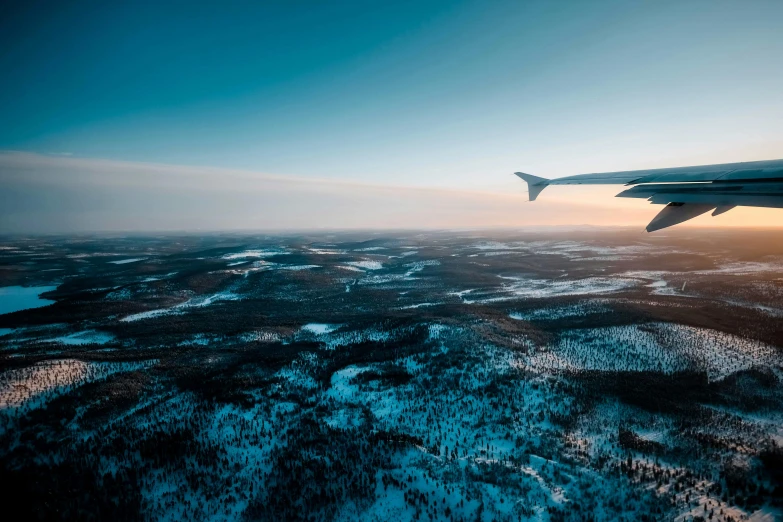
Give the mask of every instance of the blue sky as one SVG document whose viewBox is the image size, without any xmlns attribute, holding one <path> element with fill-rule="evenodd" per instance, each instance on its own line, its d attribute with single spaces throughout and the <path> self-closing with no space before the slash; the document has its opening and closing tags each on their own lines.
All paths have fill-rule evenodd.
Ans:
<svg viewBox="0 0 783 522">
<path fill-rule="evenodd" d="M 782 1 L 521 1 L 487 2 L 367 1 L 345 2 L 65 2 L 4 4 L 0 13 L 0 115 L 0 150 L 116 161 L 242 170 L 293 177 L 311 177 L 400 186 L 505 192 L 521 188 L 509 174 L 518 169 L 548 177 L 589 172 L 783 157 L 783 70 Z"/>
</svg>

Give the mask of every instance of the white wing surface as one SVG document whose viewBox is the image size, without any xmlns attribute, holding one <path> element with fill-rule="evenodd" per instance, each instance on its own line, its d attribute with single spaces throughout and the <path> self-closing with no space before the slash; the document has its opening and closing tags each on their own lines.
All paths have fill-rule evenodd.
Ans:
<svg viewBox="0 0 783 522">
<path fill-rule="evenodd" d="M 667 205 L 646 228 L 651 232 L 677 224 L 712 210 L 714 215 L 721 214 L 737 206 L 746 206 L 783 208 L 783 160 L 762 161 L 617 172 L 583 174 L 553 179 L 547 179 L 520 172 L 515 174 L 528 183 L 529 200 L 534 201 L 545 187 L 552 185 L 611 184 L 634 185 L 621 193 L 617 197 L 644 198 L 654 204 Z"/>
</svg>

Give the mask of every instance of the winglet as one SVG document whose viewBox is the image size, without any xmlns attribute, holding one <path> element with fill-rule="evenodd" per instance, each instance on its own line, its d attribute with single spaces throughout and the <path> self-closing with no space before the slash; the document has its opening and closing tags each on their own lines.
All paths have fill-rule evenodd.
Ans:
<svg viewBox="0 0 783 522">
<path fill-rule="evenodd" d="M 528 183 L 529 201 L 535 201 L 537 197 L 545 187 L 549 185 L 550 180 L 521 172 L 514 173 L 520 178 Z"/>
</svg>

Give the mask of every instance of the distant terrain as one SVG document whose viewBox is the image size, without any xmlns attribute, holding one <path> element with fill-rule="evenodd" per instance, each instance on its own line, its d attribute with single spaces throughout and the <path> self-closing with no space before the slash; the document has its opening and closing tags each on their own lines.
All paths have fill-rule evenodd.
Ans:
<svg viewBox="0 0 783 522">
<path fill-rule="evenodd" d="M 29 520 L 115 520 L 600 521 L 770 521 L 783 518 L 783 235 L 777 230 L 696 231 L 687 228 L 654 235 L 624 229 L 523 232 L 359 232 L 276 235 L 6 237 L 0 239 L 0 476 L 7 509 Z"/>
</svg>

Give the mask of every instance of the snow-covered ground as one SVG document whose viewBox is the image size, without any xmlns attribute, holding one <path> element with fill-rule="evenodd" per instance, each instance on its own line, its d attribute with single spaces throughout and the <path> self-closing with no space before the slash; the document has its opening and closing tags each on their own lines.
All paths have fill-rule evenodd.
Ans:
<svg viewBox="0 0 783 522">
<path fill-rule="evenodd" d="M 66 345 L 104 344 L 111 342 L 114 338 L 113 334 L 91 330 L 86 330 L 43 340 L 45 342 L 60 343 Z"/>
<path fill-rule="evenodd" d="M 224 255 L 222 258 L 227 260 L 250 259 L 255 259 L 269 257 L 288 253 L 288 250 L 282 249 L 272 248 L 270 249 L 251 249 Z"/>
<path fill-rule="evenodd" d="M 615 372 L 635 371 L 639 372 L 650 371 L 668 374 L 680 371 L 690 371 L 705 372 L 710 380 L 718 380 L 733 373 L 759 366 L 774 366 L 780 358 L 778 350 L 774 347 L 714 330 L 667 323 L 648 324 L 562 331 L 558 341 L 552 345 L 537 348 L 531 356 L 524 359 L 522 363 L 538 370 L 555 371 L 595 370 Z"/>
<path fill-rule="evenodd" d="M 360 261 L 354 261 L 346 263 L 347 265 L 352 266 L 356 268 L 368 270 L 379 270 L 383 268 L 383 264 L 379 261 L 375 260 L 364 260 Z"/>
<path fill-rule="evenodd" d="M 327 334 L 332 332 L 339 328 L 339 325 L 334 325 L 322 323 L 308 323 L 303 326 L 301 330 L 308 332 L 318 335 L 323 334 Z"/>
<path fill-rule="evenodd" d="M 606 313 L 611 310 L 599 300 L 593 299 L 588 301 L 584 301 L 574 304 L 559 306 L 548 306 L 534 309 L 523 312 L 510 312 L 509 317 L 513 319 L 526 321 L 545 320 L 551 320 L 576 317 L 584 317 L 593 314 Z"/>
<path fill-rule="evenodd" d="M 337 236 L 180 238 L 181 249 L 163 240 L 165 253 L 120 242 L 105 253 L 19 248 L 1 252 L 21 259 L 9 273 L 9 284 L 61 284 L 57 306 L 3 318 L 0 384 L 0 437 L 7 442 L 3 457 L 51 492 L 70 491 L 72 476 L 83 489 L 58 508 L 89 499 L 85 513 L 102 500 L 130 509 L 141 519 L 180 520 L 533 521 L 622 520 L 771 520 L 780 516 L 768 502 L 774 484 L 761 456 L 783 446 L 782 373 L 776 303 L 783 295 L 776 257 L 754 259 L 692 252 L 688 240 L 662 249 L 658 238 L 591 241 L 587 235 L 499 239 L 468 230 L 459 236 L 421 233 L 402 240 Z M 748 485 L 730 486 L 725 477 L 738 468 Z M 47 266 L 30 268 L 39 255 Z"/>
<path fill-rule="evenodd" d="M 128 258 L 130 259 L 126 259 L 110 261 L 108 263 L 120 265 L 125 264 L 134 263 L 145 260 L 147 258 Z"/>
<path fill-rule="evenodd" d="M 240 295 L 228 291 L 218 293 L 204 297 L 193 298 L 172 307 L 147 311 L 129 315 L 122 318 L 121 322 L 131 322 L 159 317 L 162 316 L 186 313 L 188 309 L 208 306 L 216 302 L 223 301 L 230 301 L 242 299 Z"/>
<path fill-rule="evenodd" d="M 523 298 L 544 298 L 560 296 L 595 295 L 614 293 L 641 285 L 639 279 L 614 277 L 610 278 L 594 277 L 573 280 L 565 279 L 550 280 L 531 278 L 520 276 L 502 276 L 506 280 L 497 288 L 482 290 L 476 290 L 467 295 L 460 296 L 463 302 L 469 304 L 479 304 L 513 300 Z"/>
<path fill-rule="evenodd" d="M 22 407 L 28 410 L 42 405 L 48 400 L 60 394 L 64 394 L 78 386 L 93 381 L 104 378 L 116 372 L 129 371 L 153 365 L 155 361 L 149 361 L 141 363 L 100 363 L 86 362 L 74 359 L 61 359 L 42 362 L 30 367 L 8 370 L 0 374 L 0 409 L 18 409 Z"/>
</svg>

